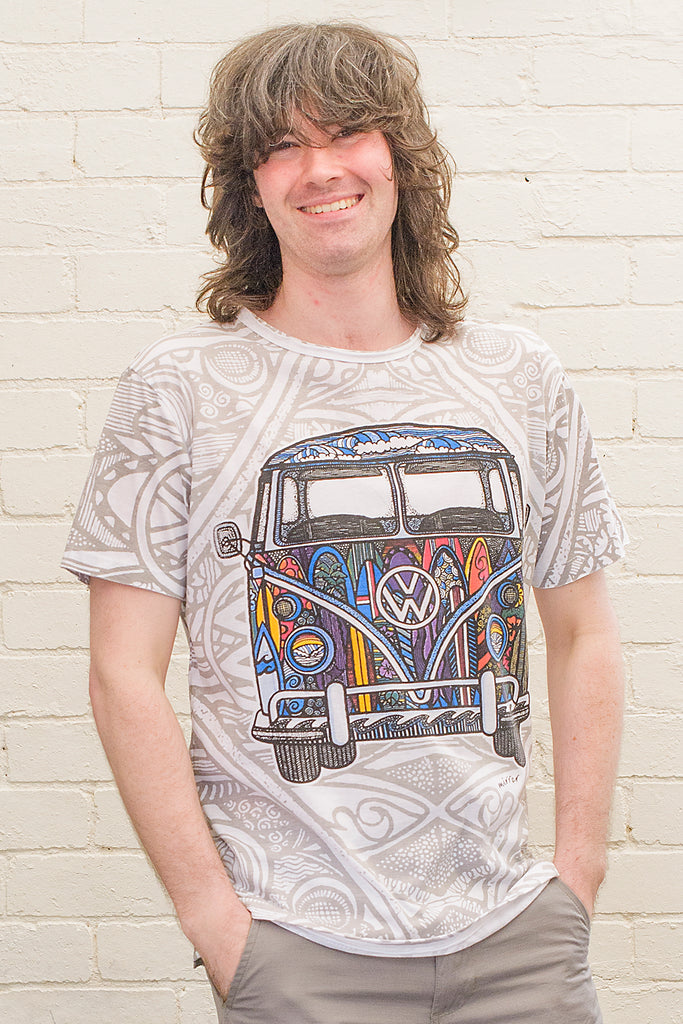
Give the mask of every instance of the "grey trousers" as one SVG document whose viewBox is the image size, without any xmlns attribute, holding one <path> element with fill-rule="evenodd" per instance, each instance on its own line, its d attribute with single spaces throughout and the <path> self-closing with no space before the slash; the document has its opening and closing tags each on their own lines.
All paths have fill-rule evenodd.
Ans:
<svg viewBox="0 0 683 1024">
<path fill-rule="evenodd" d="M 214 992 L 220 1024 L 601 1024 L 601 1016 L 587 958 L 590 925 L 587 913 L 578 898 L 558 879 L 553 879 L 525 911 L 498 932 L 463 951 L 436 957 L 397 958 L 366 956 L 331 950 L 266 921 L 253 921 L 246 947 L 226 1002 Z"/>
</svg>

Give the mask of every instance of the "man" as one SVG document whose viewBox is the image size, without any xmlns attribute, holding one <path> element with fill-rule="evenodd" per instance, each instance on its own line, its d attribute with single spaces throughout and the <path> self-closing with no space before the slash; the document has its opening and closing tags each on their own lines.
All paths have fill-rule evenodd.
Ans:
<svg viewBox="0 0 683 1024">
<path fill-rule="evenodd" d="M 75 523 L 64 564 L 91 582 L 91 695 L 97 725 L 128 812 L 213 983 L 220 1020 L 234 1022 L 547 1022 L 600 1021 L 586 957 L 590 914 L 604 872 L 607 822 L 619 741 L 622 692 L 617 636 L 601 570 L 623 553 L 623 532 L 598 468 L 583 412 L 551 352 L 528 332 L 463 320 L 464 301 L 451 257 L 458 238 L 447 217 L 450 182 L 446 157 L 428 127 L 412 57 L 400 44 L 356 25 L 290 26 L 248 38 L 219 62 L 197 136 L 207 163 L 204 184 L 210 238 L 225 257 L 200 293 L 213 322 L 148 347 L 122 377 Z M 554 864 L 534 861 L 526 850 L 525 786 L 530 749 L 524 595 L 533 586 L 546 633 L 555 765 L 557 840 Z M 188 631 L 193 719 L 192 764 L 162 687 L 180 614 Z"/>
</svg>

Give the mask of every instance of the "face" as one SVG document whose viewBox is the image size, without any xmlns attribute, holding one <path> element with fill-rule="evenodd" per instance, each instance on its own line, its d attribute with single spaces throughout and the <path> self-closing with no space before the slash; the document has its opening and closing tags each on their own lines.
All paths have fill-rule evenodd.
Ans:
<svg viewBox="0 0 683 1024">
<path fill-rule="evenodd" d="M 302 119 L 306 142 L 289 135 L 273 147 L 266 161 L 253 171 L 257 192 L 254 201 L 263 208 L 279 240 L 284 274 L 294 267 L 317 274 L 346 275 L 385 260 L 391 261 L 391 227 L 396 213 L 397 191 L 393 176 L 391 152 L 381 132 L 360 133 L 334 129 L 324 132 Z"/>
</svg>

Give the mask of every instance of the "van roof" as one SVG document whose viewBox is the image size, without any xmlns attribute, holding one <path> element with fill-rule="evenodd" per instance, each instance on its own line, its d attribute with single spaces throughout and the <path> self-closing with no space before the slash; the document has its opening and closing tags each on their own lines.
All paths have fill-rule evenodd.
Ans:
<svg viewBox="0 0 683 1024">
<path fill-rule="evenodd" d="M 397 457 L 406 452 L 422 456 L 442 456 L 452 454 L 484 454 L 509 455 L 508 449 L 484 430 L 441 425 L 428 427 L 412 424 L 393 424 L 385 426 L 371 426 L 352 432 L 332 433 L 304 440 L 274 453 L 263 466 L 264 470 L 291 465 L 349 462 L 386 462 L 388 458 Z"/>
</svg>

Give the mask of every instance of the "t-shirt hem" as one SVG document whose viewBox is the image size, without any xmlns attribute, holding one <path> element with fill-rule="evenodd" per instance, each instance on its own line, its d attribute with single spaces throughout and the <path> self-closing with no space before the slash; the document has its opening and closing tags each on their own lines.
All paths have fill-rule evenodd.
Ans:
<svg viewBox="0 0 683 1024">
<path fill-rule="evenodd" d="M 257 919 L 264 919 L 308 940 L 337 951 L 368 956 L 396 958 L 408 958 L 445 955 L 466 949 L 487 938 L 511 922 L 535 900 L 551 879 L 559 875 L 553 863 L 542 861 L 535 864 L 524 877 L 525 888 L 475 922 L 456 934 L 435 938 L 389 940 L 365 938 L 355 938 L 303 927 L 281 920 L 271 919 L 256 912 L 252 915 Z"/>
<path fill-rule="evenodd" d="M 115 571 L 88 566 L 65 559 L 60 562 L 60 567 L 72 574 L 84 585 L 89 586 L 92 578 L 101 579 L 122 584 L 184 601 L 185 595 L 182 589 L 165 588 L 155 582 L 143 579 L 120 578 Z"/>
<path fill-rule="evenodd" d="M 608 551 L 597 557 L 591 564 L 586 566 L 575 575 L 568 579 L 563 579 L 559 582 L 542 580 L 536 583 L 532 578 L 530 582 L 531 586 L 536 589 L 555 589 L 575 583 L 603 569 L 608 568 L 622 559 L 626 556 L 626 549 L 630 542 L 629 537 L 624 533 L 623 539 Z"/>
</svg>

